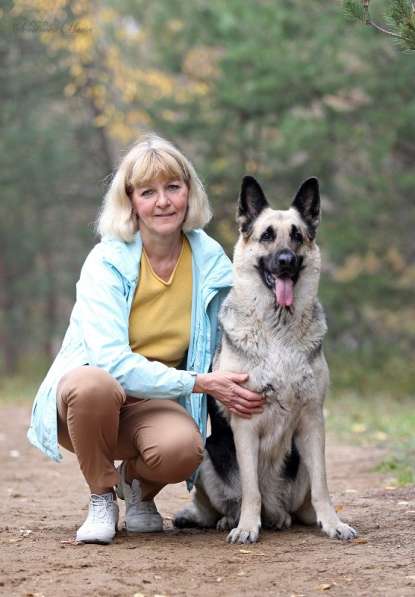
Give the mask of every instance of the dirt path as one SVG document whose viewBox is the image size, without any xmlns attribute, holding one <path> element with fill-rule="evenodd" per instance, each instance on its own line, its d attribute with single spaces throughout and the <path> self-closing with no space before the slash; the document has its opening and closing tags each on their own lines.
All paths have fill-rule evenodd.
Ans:
<svg viewBox="0 0 415 597">
<path fill-rule="evenodd" d="M 264 532 L 259 543 L 245 548 L 226 544 L 225 535 L 212 531 L 175 531 L 171 525 L 171 516 L 189 499 L 184 484 L 168 487 L 157 497 L 158 507 L 166 519 L 165 533 L 129 538 L 122 531 L 111 546 L 75 545 L 61 543 L 72 538 L 76 528 L 85 517 L 88 495 L 74 457 L 67 452 L 61 465 L 53 463 L 28 444 L 25 437 L 30 407 L 2 406 L 0 410 L 0 594 L 15 596 L 131 596 L 204 596 L 268 595 L 294 597 L 326 594 L 338 596 L 415 596 L 415 488 L 386 489 L 386 479 L 369 472 L 381 455 L 374 450 L 328 444 L 329 484 L 335 502 L 343 517 L 359 530 L 359 538 L 352 543 L 343 543 L 323 537 L 318 529 L 296 527 L 284 532 Z"/>
</svg>

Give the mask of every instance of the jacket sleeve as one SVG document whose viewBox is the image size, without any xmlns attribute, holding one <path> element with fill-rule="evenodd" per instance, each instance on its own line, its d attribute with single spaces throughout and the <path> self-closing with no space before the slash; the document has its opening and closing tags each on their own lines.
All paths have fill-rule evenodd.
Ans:
<svg viewBox="0 0 415 597">
<path fill-rule="evenodd" d="M 211 325 L 211 350 L 212 358 L 214 357 L 218 349 L 221 342 L 222 336 L 222 329 L 219 318 L 219 314 L 223 303 L 230 289 L 231 288 L 222 288 L 217 294 L 212 301 L 209 307 L 209 317 Z"/>
<path fill-rule="evenodd" d="M 78 313 L 89 364 L 104 369 L 118 381 L 128 395 L 139 398 L 173 399 L 190 397 L 194 384 L 194 377 L 188 372 L 175 369 L 156 361 L 150 361 L 143 356 L 132 351 L 129 344 L 128 323 L 129 316 L 126 292 L 122 277 L 117 269 L 95 255 L 93 250 L 85 262 L 76 288 Z"/>
</svg>

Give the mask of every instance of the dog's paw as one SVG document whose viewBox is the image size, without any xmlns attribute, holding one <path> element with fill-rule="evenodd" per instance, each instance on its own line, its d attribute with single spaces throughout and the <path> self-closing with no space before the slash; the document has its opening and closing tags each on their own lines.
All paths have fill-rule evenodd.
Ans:
<svg viewBox="0 0 415 597">
<path fill-rule="evenodd" d="M 253 543 L 257 542 L 259 535 L 260 527 L 259 525 L 250 529 L 240 528 L 239 526 L 231 530 L 227 537 L 227 542 L 234 544 L 238 543 L 239 544 Z"/>
<path fill-rule="evenodd" d="M 173 523 L 174 527 L 179 528 L 189 528 L 200 527 L 199 522 L 195 516 L 191 509 L 183 509 L 177 513 L 173 519 Z"/>
<path fill-rule="evenodd" d="M 176 516 L 173 520 L 173 524 L 175 528 L 187 528 L 194 527 L 198 526 L 196 522 L 195 521 L 184 516 Z"/>
<path fill-rule="evenodd" d="M 278 530 L 287 529 L 291 527 L 292 523 L 292 519 L 289 513 L 285 512 L 281 512 L 279 516 L 275 519 L 272 522 L 269 526 L 271 529 Z"/>
<path fill-rule="evenodd" d="M 223 516 L 223 517 L 219 519 L 216 525 L 216 529 L 219 531 L 224 531 L 232 529 L 235 523 L 235 520 L 225 516 Z"/>
<path fill-rule="evenodd" d="M 356 530 L 352 527 L 340 521 L 335 525 L 321 525 L 323 531 L 331 538 L 336 538 L 340 540 L 351 540 L 357 537 L 358 534 Z"/>
</svg>

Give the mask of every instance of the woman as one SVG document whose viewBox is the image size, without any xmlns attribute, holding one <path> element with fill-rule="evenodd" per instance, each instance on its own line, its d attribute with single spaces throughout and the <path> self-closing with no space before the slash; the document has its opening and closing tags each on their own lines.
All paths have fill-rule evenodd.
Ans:
<svg viewBox="0 0 415 597">
<path fill-rule="evenodd" d="M 110 544 L 116 532 L 118 517 L 117 495 L 126 501 L 126 527 L 128 532 L 162 531 L 162 520 L 152 499 L 164 485 L 188 479 L 188 489 L 193 485 L 190 478 L 202 460 L 206 426 L 206 393 L 213 395 L 235 413 L 248 417 L 262 409 L 263 397 L 242 387 L 248 376 L 242 373 L 208 372 L 218 340 L 217 330 L 218 310 L 231 284 L 231 264 L 219 244 L 201 230 L 211 217 L 208 201 L 202 185 L 191 163 L 175 146 L 154 135 L 149 135 L 136 143 L 123 159 L 106 195 L 97 225 L 102 240 L 92 250 L 84 263 L 76 289 L 76 301 L 62 346 L 35 398 L 28 438 L 37 447 L 57 462 L 62 458 L 58 444 L 75 453 L 91 494 L 87 519 L 77 531 L 77 541 Z M 117 470 L 114 460 L 123 460 Z"/>
</svg>

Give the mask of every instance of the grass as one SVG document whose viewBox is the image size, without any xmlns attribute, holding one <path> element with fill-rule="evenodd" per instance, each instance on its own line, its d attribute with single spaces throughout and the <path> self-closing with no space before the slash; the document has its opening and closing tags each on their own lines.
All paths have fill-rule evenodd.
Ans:
<svg viewBox="0 0 415 597">
<path fill-rule="evenodd" d="M 17 376 L 0 379 L 0 404 L 8 403 L 12 402 L 20 404 L 23 403 L 29 403 L 33 400 L 40 383 L 32 379 L 29 379 L 24 376 Z"/>
<path fill-rule="evenodd" d="M 369 398 L 351 393 L 343 393 L 329 398 L 326 404 L 326 412 L 327 429 L 346 443 L 358 443 L 369 447 L 374 445 L 386 448 L 388 455 L 376 468 L 375 470 L 389 475 L 389 484 L 398 486 L 411 484 L 415 483 L 415 401 L 411 398 L 402 398 L 398 399 L 382 395 L 377 395 Z"/>
</svg>

